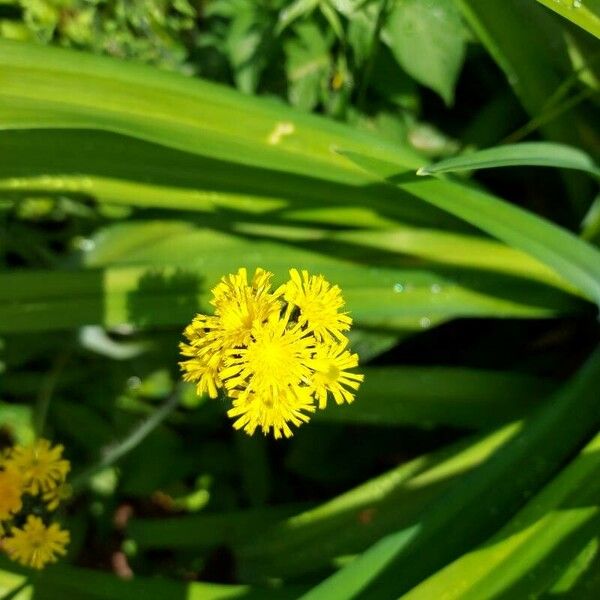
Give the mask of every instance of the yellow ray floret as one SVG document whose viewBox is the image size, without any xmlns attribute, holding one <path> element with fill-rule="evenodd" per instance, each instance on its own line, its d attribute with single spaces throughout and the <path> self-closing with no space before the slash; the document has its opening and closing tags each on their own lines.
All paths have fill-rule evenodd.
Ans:
<svg viewBox="0 0 600 600">
<path fill-rule="evenodd" d="M 310 417 L 307 413 L 315 412 L 314 399 L 308 388 L 296 388 L 288 387 L 280 390 L 275 394 L 261 395 L 254 393 L 245 393 L 233 392 L 233 397 L 238 396 L 233 402 L 233 408 L 228 411 L 228 416 L 236 419 L 233 424 L 235 429 L 242 429 L 251 436 L 258 427 L 266 436 L 272 430 L 275 438 L 291 437 L 293 432 L 289 424 L 299 426 L 309 421 Z"/>
<path fill-rule="evenodd" d="M 326 408 L 328 396 L 330 393 L 338 405 L 353 402 L 354 398 L 353 390 L 357 390 L 365 375 L 348 372 L 347 369 L 358 366 L 358 355 L 346 350 L 347 341 L 327 345 L 322 345 L 317 348 L 310 366 L 315 370 L 312 379 L 312 385 L 321 410 Z"/>
<path fill-rule="evenodd" d="M 62 458 L 63 446 L 59 444 L 54 446 L 47 440 L 41 439 L 28 446 L 16 446 L 11 449 L 5 462 L 7 468 L 12 468 L 20 472 L 24 480 L 25 492 L 34 495 L 50 491 L 64 482 L 70 469 L 70 462 Z"/>
<path fill-rule="evenodd" d="M 41 569 L 49 563 L 56 562 L 57 556 L 66 554 L 66 546 L 69 542 L 70 538 L 69 532 L 61 529 L 59 525 L 55 523 L 47 526 L 43 523 L 42 519 L 36 516 L 29 515 L 25 524 L 22 528 L 14 527 L 10 530 L 11 535 L 3 540 L 3 548 L 11 559 L 23 565 L 37 569 Z"/>
<path fill-rule="evenodd" d="M 340 340 L 344 338 L 343 332 L 349 330 L 352 323 L 351 317 L 347 314 L 339 311 L 345 305 L 342 297 L 340 288 L 327 282 L 322 275 L 312 276 L 305 270 L 300 273 L 295 269 L 291 269 L 289 273 L 291 279 L 285 287 L 284 297 L 287 302 L 297 307 L 300 312 L 298 320 L 301 325 L 305 325 L 318 341 L 328 342 L 336 339 Z"/>
<path fill-rule="evenodd" d="M 13 515 L 21 510 L 22 505 L 23 479 L 20 473 L 12 468 L 0 471 L 0 521 L 6 520 L 10 519 Z"/>
</svg>

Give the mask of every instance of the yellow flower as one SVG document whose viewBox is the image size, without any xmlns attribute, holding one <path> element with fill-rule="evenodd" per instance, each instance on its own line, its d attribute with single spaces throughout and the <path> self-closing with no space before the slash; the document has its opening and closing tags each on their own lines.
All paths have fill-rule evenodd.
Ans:
<svg viewBox="0 0 600 600">
<path fill-rule="evenodd" d="M 40 439 L 29 446 L 16 446 L 11 449 L 5 462 L 8 468 L 13 468 L 19 471 L 23 477 L 26 492 L 33 495 L 50 491 L 64 482 L 70 469 L 69 461 L 62 459 L 63 445 L 52 446 L 48 440 Z"/>
<path fill-rule="evenodd" d="M 219 374 L 224 355 L 225 341 L 219 333 L 219 322 L 218 318 L 198 314 L 183 333 L 190 343 L 180 343 L 181 354 L 189 359 L 180 362 L 184 381 L 197 383 L 196 389 L 198 394 L 207 394 L 212 398 L 216 398 L 218 394 L 218 389 L 222 387 L 222 383 Z"/>
<path fill-rule="evenodd" d="M 319 346 L 311 363 L 314 373 L 312 380 L 314 392 L 319 402 L 319 409 L 325 409 L 327 404 L 328 392 L 332 394 L 335 401 L 339 406 L 345 402 L 350 403 L 354 401 L 354 393 L 348 389 L 357 390 L 365 375 L 347 372 L 346 369 L 358 366 L 358 355 L 350 353 L 346 348 L 347 341 L 339 343 L 334 343 L 329 346 Z"/>
<path fill-rule="evenodd" d="M 329 283 L 321 276 L 310 276 L 307 271 L 290 270 L 290 282 L 271 292 L 271 273 L 258 268 L 249 284 L 246 270 L 242 268 L 237 273 L 225 276 L 213 290 L 214 316 L 198 315 L 183 333 L 188 340 L 180 345 L 185 360 L 181 364 L 184 380 L 196 382 L 198 392 L 217 397 L 219 388 L 224 388 L 233 405 L 227 415 L 234 419 L 234 428 L 243 430 L 251 435 L 259 428 L 265 435 L 272 432 L 275 438 L 292 436 L 291 425 L 299 426 L 308 421 L 318 399 L 320 408 L 325 408 L 330 394 L 338 404 L 351 403 L 363 377 L 347 370 L 358 365 L 358 356 L 345 349 L 348 341 L 343 332 L 350 328 L 352 320 L 347 314 L 339 311 L 344 305 L 339 287 Z"/>
<path fill-rule="evenodd" d="M 10 519 L 12 515 L 20 511 L 22 506 L 23 479 L 20 473 L 14 469 L 10 469 L 0 471 L 0 521 Z"/>
<path fill-rule="evenodd" d="M 62 502 L 70 498 L 72 494 L 72 488 L 69 484 L 63 483 L 50 490 L 42 495 L 42 498 L 46 506 L 47 510 L 52 511 L 56 510 L 60 504 Z"/>
<path fill-rule="evenodd" d="M 281 305 L 279 299 L 282 289 L 271 292 L 271 281 L 273 274 L 262 269 L 256 269 L 250 286 L 248 285 L 246 268 L 240 268 L 237 274 L 223 277 L 221 281 L 212 291 L 214 298 L 211 302 L 215 308 L 215 313 L 219 318 L 223 333 L 227 339 L 227 346 L 241 346 L 248 342 L 253 324 L 257 321 L 261 322 L 280 311 Z"/>
<path fill-rule="evenodd" d="M 212 290 L 214 298 L 211 302 L 215 308 L 215 316 L 197 315 L 183 333 L 190 343 L 180 343 L 181 355 L 190 358 L 180 363 L 186 381 L 197 382 L 197 390 L 199 394 L 208 393 L 211 398 L 216 398 L 222 385 L 220 373 L 227 350 L 247 344 L 250 339 L 253 323 L 260 322 L 279 312 L 281 307 L 280 296 L 282 291 L 270 292 L 272 273 L 257 268 L 249 286 L 246 269 L 240 268 L 237 273 L 222 278 L 221 282 Z"/>
<path fill-rule="evenodd" d="M 284 297 L 286 301 L 298 307 L 300 311 L 298 319 L 299 323 L 306 326 L 308 331 L 312 332 L 316 339 L 321 342 L 329 342 L 335 339 L 341 340 L 345 337 L 341 332 L 349 330 L 353 320 L 348 314 L 338 312 L 344 305 L 340 288 L 327 282 L 322 275 L 310 276 L 306 270 L 302 270 L 302 277 L 296 269 L 291 269 L 289 272 L 291 279 L 285 287 Z"/>
<path fill-rule="evenodd" d="M 232 418 L 238 417 L 233 424 L 234 429 L 242 429 L 251 436 L 259 426 L 265 436 L 272 428 L 275 439 L 282 438 L 282 432 L 285 437 L 291 437 L 293 433 L 288 423 L 298 426 L 309 421 L 310 417 L 306 413 L 315 412 L 314 399 L 308 387 L 293 388 L 289 387 L 281 390 L 278 394 L 262 395 L 253 392 L 243 394 L 234 390 L 232 396 L 237 398 L 233 400 L 233 408 L 226 413 Z"/>
<path fill-rule="evenodd" d="M 62 530 L 58 524 L 54 523 L 47 527 L 38 516 L 29 515 L 25 524 L 22 528 L 12 527 L 11 535 L 3 540 L 3 547 L 10 558 L 22 565 L 41 570 L 47 563 L 57 562 L 57 555 L 64 555 L 66 551 L 65 547 L 69 543 L 70 537 L 69 532 Z"/>
</svg>

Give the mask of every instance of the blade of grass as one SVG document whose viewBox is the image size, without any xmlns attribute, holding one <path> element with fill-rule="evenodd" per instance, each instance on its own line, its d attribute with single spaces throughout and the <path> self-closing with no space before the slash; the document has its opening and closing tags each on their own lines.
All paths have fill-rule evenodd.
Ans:
<svg viewBox="0 0 600 600">
<path fill-rule="evenodd" d="M 556 387 L 553 382 L 519 374 L 459 368 L 439 367 L 364 367 L 359 370 L 366 375 L 360 391 L 360 402 L 316 413 L 313 419 L 326 422 L 358 423 L 382 426 L 415 425 L 423 427 L 442 425 L 458 427 L 483 429 L 495 427 L 524 417 L 542 402 Z"/>
<path fill-rule="evenodd" d="M 467 554 L 429 578 L 402 598 L 408 600 L 424 600 L 443 597 L 447 600 L 482 600 L 492 597 L 512 598 L 539 596 L 553 584 L 561 567 L 576 556 L 600 532 L 600 435 L 597 435 L 570 464 L 566 467 L 503 528 L 481 547 Z"/>
<path fill-rule="evenodd" d="M 596 0 L 537 0 L 543 5 L 559 14 L 563 17 L 574 23 L 595 37 L 600 39 L 600 3 Z"/>
<path fill-rule="evenodd" d="M 600 380 L 600 347 L 581 370 L 547 403 L 521 426 L 484 464 L 458 481 L 444 496 L 409 525 L 383 538 L 358 558 L 303 596 L 303 600 L 320 600 L 334 596 L 339 600 L 361 597 L 376 600 L 400 596 L 428 576 L 490 535 L 519 509 L 527 498 L 534 494 L 589 437 L 597 432 L 600 421 L 600 405 L 597 401 L 597 387 Z"/>
<path fill-rule="evenodd" d="M 453 483 L 485 462 L 515 431 L 515 425 L 509 425 L 497 431 L 454 444 L 430 455 L 421 456 L 399 466 L 317 507 L 274 524 L 261 535 L 242 541 L 234 548 L 240 575 L 244 581 L 267 581 L 273 578 L 289 578 L 330 568 L 337 556 L 359 553 L 391 530 L 410 525 L 425 508 L 444 495 Z"/>
<path fill-rule="evenodd" d="M 429 175 L 442 173 L 515 166 L 540 166 L 575 169 L 590 173 L 596 178 L 600 178 L 600 169 L 588 154 L 576 148 L 562 144 L 547 142 L 524 142 L 519 144 L 514 144 L 494 147 L 450 158 L 419 169 L 417 175 Z"/>
<path fill-rule="evenodd" d="M 434 179 L 398 177 L 399 166 L 366 156 L 344 151 L 345 156 L 372 173 L 389 182 L 400 186 L 418 197 L 462 218 L 513 247 L 528 253 L 553 269 L 565 279 L 573 284 L 589 299 L 600 305 L 600 254 L 595 248 L 558 226 L 518 207 L 501 201 L 482 191 L 457 185 L 449 181 L 442 182 Z"/>
<path fill-rule="evenodd" d="M 29 577 L 29 572 L 3 559 L 0 562 L 0 593 L 10 593 L 14 590 L 20 590 L 24 583 L 27 585 L 13 600 L 54 600 L 61 598 L 72 600 L 131 600 L 142 597 L 146 600 L 230 600 L 292 600 L 297 598 L 303 588 L 293 586 L 277 589 L 257 588 L 241 585 L 228 585 L 198 582 L 187 583 L 170 580 L 158 577 L 136 577 L 130 580 L 119 579 L 112 574 L 94 570 L 58 565 Z"/>
</svg>

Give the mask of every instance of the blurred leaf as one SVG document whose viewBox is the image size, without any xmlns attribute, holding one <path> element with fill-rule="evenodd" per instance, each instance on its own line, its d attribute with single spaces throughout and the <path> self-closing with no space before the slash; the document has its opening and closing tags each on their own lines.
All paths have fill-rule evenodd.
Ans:
<svg viewBox="0 0 600 600">
<path fill-rule="evenodd" d="M 321 0 L 294 0 L 279 13 L 278 22 L 276 32 L 279 34 L 292 23 L 301 17 L 309 15 L 319 4 Z"/>
<path fill-rule="evenodd" d="M 9 594 L 25 585 L 25 589 L 10 600 L 54 600 L 61 598 L 72 600 L 130 600 L 141 597 L 147 600 L 223 600 L 237 599 L 250 600 L 295 600 L 301 592 L 301 588 L 295 587 L 277 589 L 253 588 L 248 586 L 195 582 L 189 583 L 179 582 L 157 577 L 146 578 L 137 576 L 130 580 L 119 579 L 112 574 L 61 565 L 47 569 L 32 580 L 30 572 L 13 566 L 3 558 L 0 564 L 5 569 L 0 571 L 0 594 Z"/>
<path fill-rule="evenodd" d="M 545 142 L 524 142 L 524 143 L 500 146 L 469 153 L 444 160 L 432 165 L 420 168 L 417 172 L 418 175 L 430 175 L 440 173 L 514 166 L 538 166 L 564 168 L 580 170 L 588 173 L 600 179 L 600 169 L 588 154 L 576 148 L 560 144 Z"/>
<path fill-rule="evenodd" d="M 600 38 L 600 2 L 597 0 L 539 0 L 537 1 L 574 23 L 597 38 Z"/>
<path fill-rule="evenodd" d="M 35 436 L 32 418 L 32 411 L 31 407 L 22 405 L 10 404 L 0 401 L 0 429 L 10 434 L 16 443 L 24 444 L 28 444 L 33 441 Z"/>
<path fill-rule="evenodd" d="M 464 31 L 459 12 L 451 0 L 405 0 L 392 3 L 381 37 L 389 47 L 402 68 L 419 82 L 437 92 L 447 104 L 451 104 L 454 96 L 454 89 L 465 55 L 465 46 Z"/>
<path fill-rule="evenodd" d="M 233 69 L 235 82 L 238 88 L 245 93 L 253 93 L 257 88 L 262 72 L 268 63 L 275 17 L 259 3 L 252 0 L 236 0 L 232 3 L 234 7 L 233 18 L 227 33 L 226 46 Z"/>
<path fill-rule="evenodd" d="M 323 90 L 327 88 L 328 80 L 331 70 L 330 43 L 317 25 L 311 21 L 297 24 L 294 28 L 295 37 L 287 41 L 284 45 L 286 56 L 286 69 L 288 81 L 288 98 L 292 105 L 307 111 L 314 109 L 320 101 Z"/>
<path fill-rule="evenodd" d="M 191 548 L 197 550 L 239 543 L 244 540 L 251 540 L 270 526 L 298 512 L 306 507 L 298 504 L 249 509 L 234 512 L 218 513 L 202 513 L 197 515 L 149 519 L 132 519 L 128 524 L 127 535 L 134 540 L 141 550 L 164 548 L 174 549 Z"/>
</svg>

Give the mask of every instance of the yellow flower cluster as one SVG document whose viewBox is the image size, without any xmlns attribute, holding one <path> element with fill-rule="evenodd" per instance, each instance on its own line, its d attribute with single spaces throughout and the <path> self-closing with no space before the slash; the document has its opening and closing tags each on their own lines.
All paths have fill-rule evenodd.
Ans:
<svg viewBox="0 0 600 600">
<path fill-rule="evenodd" d="M 0 548 L 13 560 L 25 566 L 41 569 L 49 563 L 57 561 L 57 555 L 64 555 L 69 541 L 69 532 L 62 530 L 57 523 L 47 524 L 50 514 L 67 495 L 66 477 L 70 469 L 70 462 L 62 458 L 63 447 L 59 445 L 52 446 L 48 440 L 41 439 L 28 446 L 14 446 L 6 451 L 0 460 Z"/>
<path fill-rule="evenodd" d="M 344 304 L 340 288 L 327 282 L 322 275 L 312 276 L 306 271 L 290 270 L 290 281 L 275 290 L 271 290 L 273 274 L 258 268 L 249 282 L 245 268 L 240 268 L 237 273 L 225 276 L 212 291 L 214 315 L 198 314 L 184 332 L 187 342 L 180 345 L 181 353 L 187 359 L 180 363 L 184 380 L 197 383 L 197 393 L 216 398 L 220 389 L 224 390 L 233 403 L 228 415 L 235 419 L 233 426 L 252 435 L 258 427 L 266 435 L 272 430 L 275 438 L 292 436 L 291 424 L 298 426 L 306 422 L 317 408 L 324 409 L 330 396 L 339 404 L 351 402 L 364 376 L 347 371 L 358 365 L 358 356 L 347 349 L 348 341 L 344 333 L 350 329 L 352 318 L 342 311 Z"/>
</svg>

